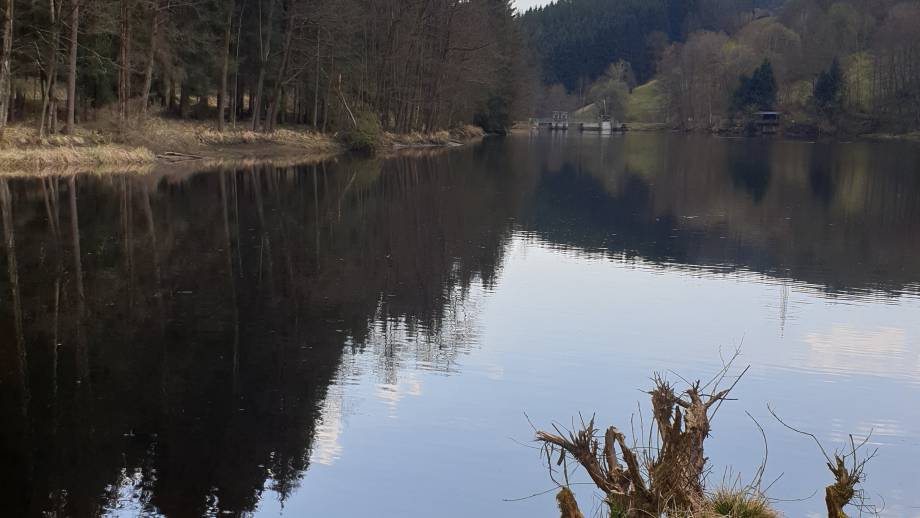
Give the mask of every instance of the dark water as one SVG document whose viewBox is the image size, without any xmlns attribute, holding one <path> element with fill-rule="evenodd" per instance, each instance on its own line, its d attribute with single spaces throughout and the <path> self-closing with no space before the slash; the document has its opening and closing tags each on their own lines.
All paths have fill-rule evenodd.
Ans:
<svg viewBox="0 0 920 518">
<path fill-rule="evenodd" d="M 768 402 L 791 424 L 813 432 L 831 448 L 873 430 L 867 494 L 890 516 L 920 517 L 920 205 L 920 147 L 906 144 L 813 144 L 635 134 L 624 137 L 511 137 L 448 153 L 281 169 L 261 168 L 166 177 L 89 175 L 0 180 L 4 241 L 0 265 L 0 516 L 162 515 L 556 517 L 552 494 L 508 502 L 550 488 L 525 412 L 538 426 L 597 411 L 598 422 L 628 428 L 654 370 L 708 378 L 740 343 L 750 371 L 715 419 L 707 452 L 713 464 L 710 487 L 719 486 L 727 469 L 747 480 L 763 458 L 762 436 L 745 411 L 758 418 L 768 438 L 770 494 L 790 517 L 819 513 L 829 475 L 814 443 L 783 428 L 766 412 Z M 574 486 L 587 512 L 598 506 L 589 486 Z"/>
</svg>

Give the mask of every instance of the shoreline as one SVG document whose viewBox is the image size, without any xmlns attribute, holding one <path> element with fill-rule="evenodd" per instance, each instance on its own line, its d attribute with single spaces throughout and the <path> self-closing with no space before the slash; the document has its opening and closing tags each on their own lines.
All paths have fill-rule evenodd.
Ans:
<svg viewBox="0 0 920 518">
<path fill-rule="evenodd" d="M 84 131 L 74 136 L 56 135 L 39 140 L 30 127 L 10 127 L 0 142 L 0 176 L 38 176 L 79 172 L 99 173 L 128 172 L 139 174 L 220 167 L 248 167 L 273 164 L 280 166 L 316 163 L 336 158 L 350 152 L 335 136 L 298 128 L 283 127 L 269 134 L 234 128 L 221 133 L 207 125 L 152 118 L 141 127 L 135 126 L 127 132 L 123 142 L 115 142 L 111 134 L 104 131 Z M 478 127 L 464 127 L 430 133 L 382 134 L 377 155 L 384 157 L 395 156 L 408 151 L 433 151 L 463 147 L 481 141 L 486 135 Z M 643 133 L 666 133 L 707 134 L 717 137 L 757 138 L 759 136 L 729 135 L 723 132 L 672 129 L 661 123 L 632 123 L 628 132 Z M 822 136 L 821 140 L 887 142 L 920 142 L 920 132 L 901 133 L 869 133 L 842 140 L 835 136 Z M 533 130 L 516 124 L 508 134 L 522 134 Z M 810 139 L 777 134 L 780 139 L 809 141 Z"/>
<path fill-rule="evenodd" d="M 218 167 L 309 164 L 328 160 L 350 153 L 349 149 L 332 134 L 324 134 L 301 128 L 282 127 L 269 134 L 232 128 L 222 133 L 208 125 L 152 117 L 144 122 L 136 122 L 116 140 L 114 131 L 82 130 L 73 135 L 53 135 L 40 140 L 33 128 L 24 125 L 8 127 L 0 142 L 0 176 L 42 176 L 49 173 L 58 174 L 62 171 L 107 173 L 120 171 L 141 174 L 174 170 L 203 169 Z M 466 126 L 431 133 L 381 134 L 378 156 L 389 156 L 405 150 L 420 149 L 452 149 L 480 141 L 484 135 L 479 128 Z"/>
</svg>

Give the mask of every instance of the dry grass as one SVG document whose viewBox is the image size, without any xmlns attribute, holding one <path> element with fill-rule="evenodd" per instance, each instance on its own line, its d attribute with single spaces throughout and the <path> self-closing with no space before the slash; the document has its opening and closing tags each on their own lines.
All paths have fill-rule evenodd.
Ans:
<svg viewBox="0 0 920 518">
<path fill-rule="evenodd" d="M 444 130 L 428 133 L 415 132 L 407 134 L 401 134 L 385 133 L 382 139 L 385 146 L 398 148 L 411 147 L 436 147 L 443 146 L 458 145 L 474 141 L 484 136 L 482 129 L 475 126 L 467 125 L 449 130 Z"/>
<path fill-rule="evenodd" d="M 5 128 L 0 136 L 0 150 L 9 149 L 19 149 L 33 147 L 51 147 L 60 146 L 77 147 L 113 143 L 112 139 L 106 137 L 104 133 L 84 128 L 78 129 L 74 135 L 66 135 L 58 134 L 41 137 L 34 124 L 15 124 Z"/>
<path fill-rule="evenodd" d="M 41 147 L 27 147 L 14 149 L 8 148 L 0 149 L 0 172 L 63 166 L 84 166 L 88 167 L 109 164 L 129 165 L 138 164 L 148 164 L 154 162 L 155 156 L 149 149 L 108 144 L 84 146 L 74 146 L 64 145 Z"/>
<path fill-rule="evenodd" d="M 0 173 L 16 173 L 20 174 L 24 171 L 40 171 L 47 168 L 60 168 L 66 166 L 83 170 L 88 170 L 104 165 L 116 165 L 122 168 L 154 163 L 155 154 L 147 147 L 115 143 L 113 138 L 104 132 L 85 128 L 78 129 L 74 135 L 63 135 L 57 134 L 44 137 L 40 136 L 34 124 L 17 124 L 5 128 L 0 143 Z"/>
<path fill-rule="evenodd" d="M 715 518 L 719 517 L 740 518 L 780 518 L 779 514 L 771 508 L 766 498 L 762 495 L 754 491 L 740 490 L 720 489 L 708 498 L 705 511 L 701 518 Z"/>
<path fill-rule="evenodd" d="M 133 120 L 123 132 L 118 132 L 114 122 L 106 117 L 78 128 L 74 135 L 55 135 L 41 137 L 33 124 L 28 121 L 7 127 L 0 138 L 0 172 L 7 174 L 21 174 L 28 171 L 41 175 L 43 169 L 66 167 L 83 171 L 94 170 L 103 166 L 115 170 L 124 170 L 141 165 L 151 165 L 157 163 L 157 155 L 167 152 L 176 152 L 201 156 L 210 164 L 220 162 L 254 160 L 265 164 L 276 158 L 288 163 L 308 161 L 315 157 L 326 159 L 341 152 L 341 146 L 330 136 L 300 129 L 281 128 L 271 133 L 263 133 L 231 128 L 221 134 L 212 124 L 173 120 L 155 116 Z"/>
<path fill-rule="evenodd" d="M 133 123 L 125 132 L 125 140 L 134 144 L 143 145 L 159 153 L 169 151 L 191 153 L 204 151 L 209 147 L 217 147 L 268 145 L 291 146 L 302 150 L 321 151 L 340 151 L 340 145 L 330 136 L 302 129 L 280 128 L 271 133 L 255 132 L 241 126 L 228 128 L 223 132 L 217 131 L 215 124 L 176 120 L 157 117 L 150 117 L 145 120 Z"/>
</svg>

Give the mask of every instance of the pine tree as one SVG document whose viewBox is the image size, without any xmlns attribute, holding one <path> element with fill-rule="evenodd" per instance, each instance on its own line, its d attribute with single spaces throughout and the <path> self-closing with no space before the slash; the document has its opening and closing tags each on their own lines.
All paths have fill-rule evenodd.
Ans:
<svg viewBox="0 0 920 518">
<path fill-rule="evenodd" d="M 755 109 L 760 110 L 769 110 L 773 108 L 776 102 L 777 86 L 772 66 L 769 60 L 765 59 L 761 65 L 757 68 L 752 76 L 742 75 L 733 97 L 733 106 L 735 110 Z"/>
<path fill-rule="evenodd" d="M 842 104 L 843 76 L 838 59 L 834 58 L 829 68 L 820 73 L 815 83 L 813 94 L 815 103 L 818 109 L 826 114 L 831 114 L 840 110 Z"/>
</svg>

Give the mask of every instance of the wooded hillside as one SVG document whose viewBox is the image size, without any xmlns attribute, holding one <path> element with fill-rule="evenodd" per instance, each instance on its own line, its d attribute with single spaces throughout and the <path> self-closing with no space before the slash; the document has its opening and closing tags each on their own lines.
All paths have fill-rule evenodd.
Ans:
<svg viewBox="0 0 920 518">
<path fill-rule="evenodd" d="M 606 100 L 607 105 L 629 105 L 634 88 L 654 78 L 658 97 L 654 120 L 686 128 L 716 129 L 754 109 L 779 109 L 793 119 L 832 128 L 847 127 L 856 132 L 916 130 L 920 125 L 920 2 L 899 0 L 643 0 L 564 0 L 522 15 L 521 24 L 539 58 L 546 89 L 541 104 L 567 109 Z M 747 97 L 756 72 L 766 63 L 769 67 L 771 85 L 755 85 L 769 89 L 766 103 Z M 620 113 L 633 111 L 626 106 Z"/>
</svg>

